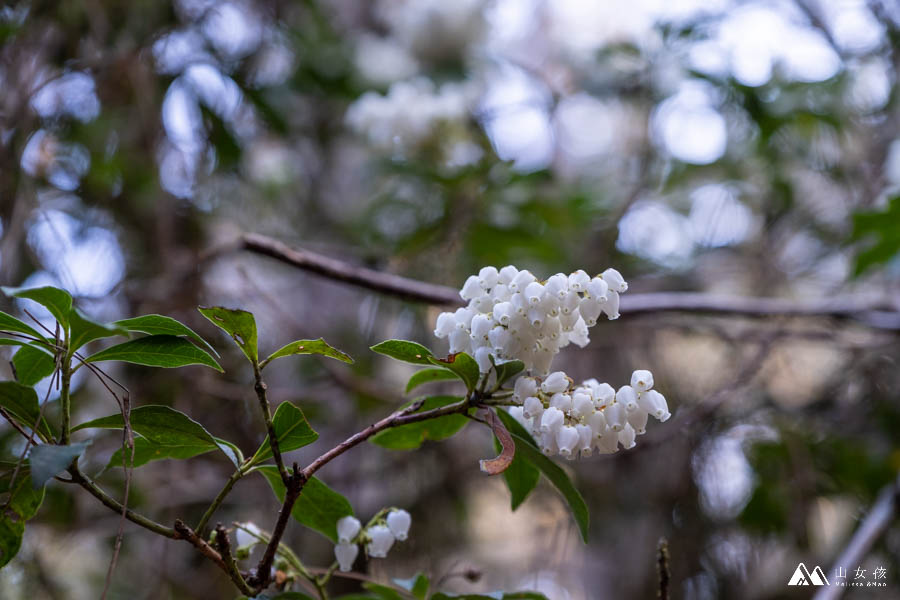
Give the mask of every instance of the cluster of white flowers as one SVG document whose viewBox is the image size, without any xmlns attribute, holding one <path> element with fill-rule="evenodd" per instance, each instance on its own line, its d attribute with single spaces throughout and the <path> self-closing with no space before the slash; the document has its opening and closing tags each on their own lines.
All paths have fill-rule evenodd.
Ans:
<svg viewBox="0 0 900 600">
<path fill-rule="evenodd" d="M 403 541 L 407 539 L 409 528 L 411 524 L 411 516 L 407 511 L 400 509 L 392 509 L 382 518 L 375 518 L 364 530 L 359 520 L 352 516 L 343 517 L 337 521 L 338 544 L 335 545 L 334 553 L 340 570 L 345 572 L 350 570 L 359 553 L 359 544 L 365 543 L 368 557 L 385 558 L 395 541 Z"/>
<path fill-rule="evenodd" d="M 543 452 L 549 456 L 558 454 L 569 459 L 579 456 L 590 456 L 595 449 L 602 454 L 616 453 L 620 444 L 625 450 L 634 447 L 636 436 L 644 434 L 649 415 L 663 422 L 671 416 L 664 396 L 653 388 L 653 375 L 648 370 L 637 370 L 632 374 L 631 385 L 625 385 L 616 390 L 607 383 L 600 383 L 595 379 L 590 379 L 577 386 L 563 371 L 556 371 L 544 378 L 520 377 L 515 384 L 513 400 L 520 404 L 509 408 L 510 414 L 533 433 Z"/>
<path fill-rule="evenodd" d="M 559 273 L 542 282 L 527 270 L 520 270 L 510 265 L 499 270 L 494 267 L 486 267 L 467 279 L 460 292 L 461 297 L 469 302 L 466 307 L 439 315 L 434 333 L 438 338 L 449 338 L 450 353 L 467 352 L 475 358 L 482 373 L 488 372 L 492 366 L 490 356 L 498 363 L 517 359 L 524 362 L 526 369 L 538 374 L 548 374 L 554 356 L 571 342 L 582 348 L 589 343 L 588 331 L 603 313 L 611 320 L 619 317 L 619 295 L 629 287 L 619 272 L 611 268 L 592 278 L 583 269 L 568 275 Z"/>
<path fill-rule="evenodd" d="M 446 83 L 437 88 L 430 79 L 421 77 L 393 83 L 385 96 L 371 91 L 365 93 L 350 106 L 346 115 L 346 122 L 355 132 L 366 137 L 370 144 L 384 151 L 404 150 L 416 146 L 431 136 L 437 124 L 443 122 L 458 122 L 466 119 L 477 97 L 477 88 L 470 83 Z"/>
</svg>

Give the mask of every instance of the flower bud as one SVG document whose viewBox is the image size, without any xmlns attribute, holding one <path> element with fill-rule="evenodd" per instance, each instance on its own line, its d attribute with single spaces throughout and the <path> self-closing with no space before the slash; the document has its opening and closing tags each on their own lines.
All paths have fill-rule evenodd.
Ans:
<svg viewBox="0 0 900 600">
<path fill-rule="evenodd" d="M 263 542 L 254 534 L 258 534 L 262 531 L 252 522 L 242 523 L 242 527 L 237 528 L 235 535 L 237 546 L 240 547 L 252 546 Z"/>
<path fill-rule="evenodd" d="M 342 542 L 336 545 L 335 544 L 334 554 L 339 566 L 339 570 L 343 572 L 347 572 L 351 570 L 353 564 L 358 556 L 359 550 L 358 545 L 346 542 Z"/>
<path fill-rule="evenodd" d="M 361 524 L 359 520 L 352 516 L 345 516 L 337 521 L 337 531 L 339 542 L 348 542 L 354 539 L 358 534 L 361 528 Z"/>
<path fill-rule="evenodd" d="M 406 540 L 411 523 L 411 515 L 406 511 L 402 509 L 396 509 L 389 512 L 386 519 L 387 525 L 393 535 L 397 540 L 402 541 Z"/>
<path fill-rule="evenodd" d="M 367 530 L 367 534 L 370 540 L 367 546 L 367 552 L 370 557 L 382 558 L 386 557 L 388 551 L 389 551 L 395 540 L 394 536 L 389 528 L 384 525 L 376 525 L 371 527 Z"/>
</svg>

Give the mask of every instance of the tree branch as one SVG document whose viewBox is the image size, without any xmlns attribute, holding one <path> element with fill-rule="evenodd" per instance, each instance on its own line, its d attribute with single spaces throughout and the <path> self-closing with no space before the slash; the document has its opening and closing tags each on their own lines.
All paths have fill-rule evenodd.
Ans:
<svg viewBox="0 0 900 600">
<path fill-rule="evenodd" d="M 886 296 L 844 296 L 809 302 L 775 298 L 727 296 L 688 292 L 626 294 L 621 297 L 620 314 L 635 314 L 671 311 L 691 313 L 719 313 L 754 317 L 775 315 L 828 317 L 858 320 L 874 328 L 900 330 L 900 308 Z M 241 237 L 241 247 L 248 251 L 267 256 L 301 269 L 338 281 L 408 300 L 442 306 L 461 306 L 463 302 L 456 289 L 445 286 L 432 284 L 349 264 L 340 260 L 299 248 L 292 248 L 277 240 L 258 234 L 246 234 Z"/>
<path fill-rule="evenodd" d="M 883 488 L 871 509 L 849 542 L 833 565 L 833 570 L 842 567 L 852 565 L 859 565 L 870 549 L 892 522 L 900 504 L 900 476 L 893 483 Z M 821 588 L 812 600 L 834 600 L 840 597 L 847 588 L 835 586 Z"/>
<path fill-rule="evenodd" d="M 82 474 L 78 468 L 74 465 L 67 470 L 73 478 L 65 482 L 78 484 L 110 509 L 119 514 L 124 514 L 127 519 L 142 527 L 160 535 L 173 539 L 180 539 L 178 532 L 126 508 L 91 480 Z"/>
<path fill-rule="evenodd" d="M 256 392 L 267 430 L 268 438 L 273 457 L 278 469 L 283 482 L 287 487 L 290 476 L 284 464 L 273 423 L 270 407 L 267 397 L 267 387 L 261 376 L 261 368 L 254 362 L 255 383 L 254 388 Z"/>
<path fill-rule="evenodd" d="M 215 543 L 221 557 L 227 569 L 228 574 L 243 594 L 252 595 L 253 591 L 246 582 L 238 569 L 236 561 L 232 553 L 230 541 L 226 530 L 220 522 L 215 529 L 216 534 Z"/>
<path fill-rule="evenodd" d="M 389 428 L 448 415 L 465 413 L 469 407 L 470 398 L 467 398 L 459 402 L 419 413 L 414 412 L 421 407 L 422 401 L 416 402 L 409 406 L 388 416 L 358 432 L 317 458 L 301 471 L 307 479 L 330 461 L 379 432 Z"/>
</svg>

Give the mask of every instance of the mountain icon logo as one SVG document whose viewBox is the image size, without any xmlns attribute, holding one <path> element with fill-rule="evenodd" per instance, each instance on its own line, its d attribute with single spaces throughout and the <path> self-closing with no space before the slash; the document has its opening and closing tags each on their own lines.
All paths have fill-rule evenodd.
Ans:
<svg viewBox="0 0 900 600">
<path fill-rule="evenodd" d="M 788 582 L 788 586 L 828 586 L 830 585 L 823 571 L 818 565 L 814 569 L 811 573 L 801 561 Z"/>
</svg>

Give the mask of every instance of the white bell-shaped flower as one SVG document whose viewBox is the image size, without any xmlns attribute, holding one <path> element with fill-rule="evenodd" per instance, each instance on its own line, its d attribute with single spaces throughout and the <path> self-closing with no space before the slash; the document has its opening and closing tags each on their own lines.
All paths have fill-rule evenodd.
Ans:
<svg viewBox="0 0 900 600">
<path fill-rule="evenodd" d="M 645 392 L 652 389 L 654 382 L 652 373 L 647 370 L 635 370 L 631 377 L 631 385 L 637 392 Z"/>
<path fill-rule="evenodd" d="M 630 424 L 626 423 L 625 427 L 618 433 L 618 440 L 625 449 L 631 449 L 636 445 L 635 441 L 636 433 Z"/>
<path fill-rule="evenodd" d="M 513 398 L 518 401 L 522 401 L 530 396 L 536 395 L 538 387 L 536 379 L 532 377 L 519 377 L 514 384 Z"/>
<path fill-rule="evenodd" d="M 572 396 L 572 413 L 576 418 L 585 419 L 595 412 L 594 404 L 590 394 L 583 391 L 576 391 Z"/>
<path fill-rule="evenodd" d="M 540 447 L 543 454 L 547 456 L 553 456 L 559 453 L 556 437 L 556 432 L 542 432 L 540 435 Z"/>
<path fill-rule="evenodd" d="M 370 557 L 383 558 L 385 557 L 395 541 L 395 538 L 390 529 L 384 525 L 376 525 L 371 527 L 367 530 L 367 534 L 370 540 L 367 546 L 367 552 Z"/>
<path fill-rule="evenodd" d="M 546 394 L 552 394 L 566 391 L 569 386 L 569 380 L 565 373 L 561 371 L 557 371 L 548 375 L 541 384 L 541 390 Z"/>
<path fill-rule="evenodd" d="M 579 308 L 580 315 L 585 321 L 588 326 L 594 326 L 602 313 L 604 301 L 592 297 L 582 299 Z"/>
<path fill-rule="evenodd" d="M 610 290 L 607 301 L 603 303 L 603 311 L 609 320 L 615 320 L 619 318 L 619 307 L 620 301 L 619 294 L 614 291 Z"/>
<path fill-rule="evenodd" d="M 607 282 L 609 289 L 621 293 L 627 291 L 628 285 L 621 274 L 616 269 L 608 268 L 601 275 L 602 279 Z"/>
<path fill-rule="evenodd" d="M 608 427 L 596 440 L 595 446 L 600 454 L 611 454 L 618 451 L 618 433 Z"/>
<path fill-rule="evenodd" d="M 532 418 L 537 419 L 541 417 L 544 411 L 544 407 L 540 399 L 534 396 L 530 396 L 525 399 L 523 407 L 523 413 L 526 418 Z"/>
<path fill-rule="evenodd" d="M 352 540 L 357 536 L 361 529 L 361 524 L 359 520 L 352 516 L 345 516 L 337 521 L 337 531 L 339 542 L 348 542 Z"/>
<path fill-rule="evenodd" d="M 478 278 L 478 282 L 482 289 L 491 289 L 498 283 L 499 277 L 499 272 L 494 266 L 488 266 L 483 268 L 479 271 Z"/>
<path fill-rule="evenodd" d="M 559 449 L 559 454 L 567 458 L 572 457 L 575 453 L 579 443 L 579 434 L 575 427 L 571 426 L 562 426 L 558 431 L 556 435 L 557 444 Z"/>
<path fill-rule="evenodd" d="M 591 278 L 584 270 L 578 270 L 568 276 L 568 281 L 569 289 L 576 292 L 583 292 L 587 290 L 587 286 Z"/>
<path fill-rule="evenodd" d="M 648 419 L 649 413 L 639 408 L 638 409 L 627 413 L 626 419 L 635 431 L 637 435 L 643 435 L 646 431 L 646 427 Z"/>
<path fill-rule="evenodd" d="M 515 310 L 511 302 L 507 301 L 494 304 L 492 311 L 494 321 L 499 324 L 505 326 L 509 325 L 511 317 Z"/>
<path fill-rule="evenodd" d="M 339 566 L 339 570 L 343 572 L 349 572 L 359 553 L 359 548 L 357 544 L 345 542 L 342 542 L 335 545 L 334 554 Z"/>
<path fill-rule="evenodd" d="M 483 338 L 487 339 L 488 334 L 494 325 L 493 318 L 485 314 L 480 314 L 473 317 L 471 324 L 471 335 L 475 338 Z"/>
<path fill-rule="evenodd" d="M 641 395 L 647 397 L 647 401 L 651 407 L 650 414 L 662 422 L 665 422 L 671 415 L 668 409 L 667 403 L 664 396 L 656 390 L 650 390 Z"/>
<path fill-rule="evenodd" d="M 570 290 L 566 294 L 561 300 L 560 305 L 561 314 L 569 314 L 577 309 L 581 301 L 581 299 L 577 293 Z"/>
<path fill-rule="evenodd" d="M 402 541 L 406 540 L 411 523 L 411 515 L 406 511 L 402 509 L 396 509 L 389 512 L 386 518 L 387 525 L 393 535 L 397 540 Z"/>
<path fill-rule="evenodd" d="M 595 402 L 598 408 L 605 407 L 613 401 L 615 397 L 615 389 L 607 383 L 604 382 L 592 387 Z"/>
<path fill-rule="evenodd" d="M 461 290 L 460 293 L 461 298 L 465 300 L 470 300 L 482 294 L 483 293 L 483 289 L 479 283 L 478 277 L 474 275 L 468 277 Z"/>
<path fill-rule="evenodd" d="M 501 284 L 508 285 L 515 278 L 518 273 L 518 269 L 511 265 L 507 265 L 499 270 L 498 277 L 498 282 Z"/>
<path fill-rule="evenodd" d="M 437 338 L 445 338 L 455 329 L 456 321 L 453 313 L 445 312 L 439 315 L 436 322 L 434 333 Z"/>
<path fill-rule="evenodd" d="M 535 281 L 527 285 L 524 291 L 524 295 L 530 306 L 538 306 L 544 294 L 544 286 Z"/>
<path fill-rule="evenodd" d="M 551 407 L 555 407 L 564 413 L 569 414 L 573 407 L 573 400 L 571 395 L 564 393 L 556 393 L 551 396 L 550 403 Z"/>
<path fill-rule="evenodd" d="M 598 410 L 593 413 L 588 417 L 587 421 L 593 432 L 595 437 L 602 434 L 607 428 L 607 423 L 606 418 L 603 412 Z"/>
<path fill-rule="evenodd" d="M 616 393 L 616 402 L 620 404 L 629 412 L 637 410 L 638 406 L 638 399 L 636 390 L 630 386 L 626 385 L 621 387 Z"/>
<path fill-rule="evenodd" d="M 589 283 L 587 287 L 587 291 L 591 298 L 602 302 L 608 300 L 608 295 L 609 287 L 608 283 L 599 277 L 594 277 Z"/>
<path fill-rule="evenodd" d="M 561 272 L 550 277 L 545 284 L 545 290 L 548 296 L 554 297 L 558 301 L 564 297 L 568 290 L 568 278 Z"/>
<path fill-rule="evenodd" d="M 606 406 L 603 412 L 608 425 L 613 431 L 618 432 L 622 430 L 626 424 L 625 411 L 624 407 L 619 402 L 615 402 Z"/>
<path fill-rule="evenodd" d="M 543 413 L 541 417 L 541 423 L 540 427 L 542 432 L 555 434 L 564 423 L 564 413 L 555 407 L 548 407 Z"/>
<path fill-rule="evenodd" d="M 513 292 L 523 292 L 530 283 L 537 279 L 527 269 L 519 271 L 513 279 L 508 285 Z"/>
<path fill-rule="evenodd" d="M 587 457 L 591 455 L 593 446 L 594 436 L 592 428 L 588 425 L 580 424 L 575 426 L 575 428 L 579 436 L 578 448 L 582 457 Z"/>
<path fill-rule="evenodd" d="M 474 353 L 474 358 L 479 367 L 479 371 L 482 373 L 488 373 L 493 366 L 490 359 L 492 348 L 484 346 L 476 349 Z"/>
<path fill-rule="evenodd" d="M 449 352 L 452 354 L 468 350 L 470 345 L 470 337 L 468 331 L 465 329 L 456 328 L 449 336 Z"/>
</svg>

